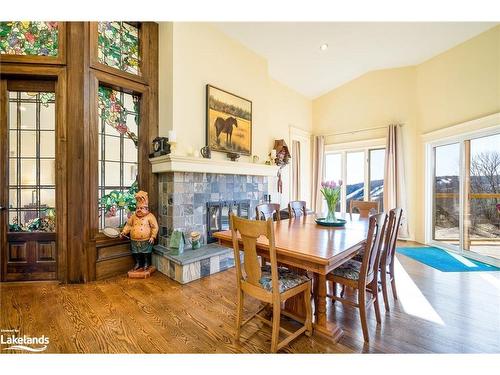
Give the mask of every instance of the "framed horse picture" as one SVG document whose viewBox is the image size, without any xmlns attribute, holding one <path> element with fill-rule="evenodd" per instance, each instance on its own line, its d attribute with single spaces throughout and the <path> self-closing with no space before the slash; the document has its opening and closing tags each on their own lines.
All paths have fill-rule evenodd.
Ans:
<svg viewBox="0 0 500 375">
<path fill-rule="evenodd" d="M 238 153 L 242 155 L 252 155 L 252 102 L 236 95 L 210 85 L 206 85 L 206 134 L 207 144 L 213 151 Z"/>
</svg>

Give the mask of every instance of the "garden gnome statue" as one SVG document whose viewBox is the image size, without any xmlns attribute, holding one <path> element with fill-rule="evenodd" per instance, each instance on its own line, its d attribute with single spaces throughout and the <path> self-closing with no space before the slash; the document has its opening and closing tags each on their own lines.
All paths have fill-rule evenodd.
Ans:
<svg viewBox="0 0 500 375">
<path fill-rule="evenodd" d="M 142 268 L 146 271 L 150 265 L 151 267 L 151 256 L 153 244 L 158 233 L 158 224 L 154 215 L 149 212 L 148 201 L 148 192 L 140 191 L 135 194 L 137 202 L 136 210 L 134 214 L 131 215 L 121 233 L 121 236 L 130 234 L 131 244 L 131 249 L 135 262 L 134 270 L 138 270 Z"/>
</svg>

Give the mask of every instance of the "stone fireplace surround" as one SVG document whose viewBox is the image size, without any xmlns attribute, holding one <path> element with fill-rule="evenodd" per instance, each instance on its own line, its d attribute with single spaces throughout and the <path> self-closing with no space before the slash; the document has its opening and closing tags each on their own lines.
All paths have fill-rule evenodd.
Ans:
<svg viewBox="0 0 500 375">
<path fill-rule="evenodd" d="M 278 167 L 258 163 L 251 163 L 242 161 L 234 162 L 219 158 L 207 159 L 170 154 L 150 159 L 153 173 L 158 174 L 159 188 L 159 244 L 154 247 L 153 262 L 158 271 L 183 284 L 234 266 L 234 254 L 233 249 L 221 246 L 216 243 L 207 244 L 207 202 L 221 202 L 246 200 L 250 202 L 249 213 L 252 218 L 255 214 L 255 206 L 264 201 L 264 196 L 268 193 L 269 185 L 277 175 Z M 187 240 L 192 231 L 201 232 L 203 245 L 200 249 L 192 250 L 189 242 L 181 255 L 175 249 L 168 249 L 169 237 L 174 229 L 183 231 Z"/>
<path fill-rule="evenodd" d="M 202 243 L 206 243 L 207 226 L 206 222 L 207 212 L 207 202 L 238 200 L 246 199 L 250 200 L 250 216 L 254 217 L 255 206 L 264 201 L 264 195 L 268 193 L 268 176 L 258 176 L 222 174 L 191 172 L 168 172 L 159 174 L 159 244 L 168 248 L 169 237 L 174 229 L 183 231 L 188 239 L 190 231 L 199 231 L 202 235 Z"/>
</svg>

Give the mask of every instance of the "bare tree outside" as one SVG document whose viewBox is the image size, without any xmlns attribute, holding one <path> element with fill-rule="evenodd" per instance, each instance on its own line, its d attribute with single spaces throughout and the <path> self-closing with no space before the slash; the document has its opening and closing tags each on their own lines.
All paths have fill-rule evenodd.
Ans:
<svg viewBox="0 0 500 375">
<path fill-rule="evenodd" d="M 496 151 L 486 151 L 474 155 L 471 161 L 470 168 L 470 188 L 471 192 L 470 209 L 470 218 L 471 222 L 470 233 L 472 237 L 500 238 L 500 216 L 496 207 L 500 202 L 499 197 L 484 198 L 474 197 L 474 194 L 500 194 L 500 152 Z"/>
</svg>

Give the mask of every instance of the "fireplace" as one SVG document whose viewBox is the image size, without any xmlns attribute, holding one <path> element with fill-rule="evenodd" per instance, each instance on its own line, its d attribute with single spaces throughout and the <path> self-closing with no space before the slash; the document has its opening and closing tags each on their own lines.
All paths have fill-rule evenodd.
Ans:
<svg viewBox="0 0 500 375">
<path fill-rule="evenodd" d="M 207 202 L 207 210 L 206 224 L 207 230 L 207 243 L 211 243 L 217 240 L 213 238 L 213 234 L 219 231 L 228 230 L 229 228 L 229 215 L 232 213 L 240 217 L 246 218 L 250 218 L 250 199 L 245 199 L 243 200 L 215 201 Z"/>
</svg>

